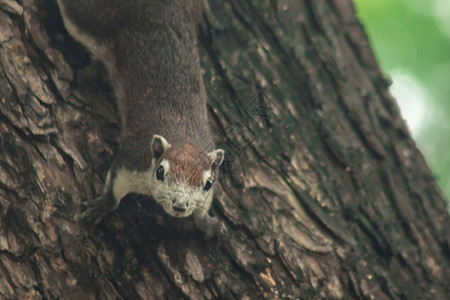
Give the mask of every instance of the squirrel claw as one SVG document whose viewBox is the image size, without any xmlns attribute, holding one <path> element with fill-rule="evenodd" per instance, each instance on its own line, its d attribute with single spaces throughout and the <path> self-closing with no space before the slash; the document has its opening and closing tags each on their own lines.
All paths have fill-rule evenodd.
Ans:
<svg viewBox="0 0 450 300">
<path fill-rule="evenodd" d="M 90 200 L 82 204 L 82 211 L 79 219 L 83 222 L 90 224 L 98 225 L 109 213 L 115 209 L 113 202 L 103 195 L 95 199 Z"/>
<path fill-rule="evenodd" d="M 198 229 L 202 231 L 205 235 L 205 240 L 210 240 L 214 237 L 219 237 L 225 234 L 227 231 L 225 227 L 216 217 L 212 217 L 208 215 L 205 216 L 201 218 L 197 217 L 194 216 L 194 221 Z"/>
</svg>

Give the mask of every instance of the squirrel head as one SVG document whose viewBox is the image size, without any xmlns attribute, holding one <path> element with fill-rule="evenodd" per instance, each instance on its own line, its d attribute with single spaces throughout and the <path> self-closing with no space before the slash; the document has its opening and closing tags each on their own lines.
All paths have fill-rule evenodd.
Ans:
<svg viewBox="0 0 450 300">
<path fill-rule="evenodd" d="M 152 155 L 152 167 L 153 173 L 151 178 L 152 184 L 152 194 L 154 198 L 163 208 L 170 215 L 176 217 L 186 217 L 190 215 L 195 211 L 206 213 L 213 195 L 214 173 L 224 160 L 224 150 L 217 149 L 208 153 L 189 143 L 181 143 L 172 145 L 162 136 L 158 135 L 154 135 L 151 143 Z"/>
</svg>

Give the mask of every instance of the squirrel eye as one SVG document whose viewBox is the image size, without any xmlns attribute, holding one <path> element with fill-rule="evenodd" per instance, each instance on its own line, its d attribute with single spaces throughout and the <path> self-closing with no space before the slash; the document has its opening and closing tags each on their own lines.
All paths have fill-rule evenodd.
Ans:
<svg viewBox="0 0 450 300">
<path fill-rule="evenodd" d="M 207 191 L 211 189 L 212 185 L 212 179 L 210 178 L 208 178 L 204 187 L 204 190 Z"/>
<path fill-rule="evenodd" d="M 163 166 L 159 166 L 156 172 L 156 178 L 161 181 L 164 181 L 164 168 Z"/>
</svg>

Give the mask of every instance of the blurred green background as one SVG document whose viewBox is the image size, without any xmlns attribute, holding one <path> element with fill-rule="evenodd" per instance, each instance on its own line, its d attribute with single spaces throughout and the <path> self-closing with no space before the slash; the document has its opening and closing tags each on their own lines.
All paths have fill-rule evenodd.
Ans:
<svg viewBox="0 0 450 300">
<path fill-rule="evenodd" d="M 384 71 L 389 74 L 393 81 L 391 92 L 397 101 L 403 116 L 407 123 L 413 136 L 422 152 L 425 156 L 448 200 L 450 196 L 450 25 L 450 0 L 355 0 L 358 15 L 368 34 L 380 65 Z"/>
</svg>

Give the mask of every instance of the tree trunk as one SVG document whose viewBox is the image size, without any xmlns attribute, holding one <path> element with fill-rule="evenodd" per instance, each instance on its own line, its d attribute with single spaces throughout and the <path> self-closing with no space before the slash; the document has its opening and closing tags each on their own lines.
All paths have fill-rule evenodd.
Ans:
<svg viewBox="0 0 450 300">
<path fill-rule="evenodd" d="M 117 147 L 120 118 L 101 66 L 89 59 L 88 53 L 67 35 L 54 1 L 0 0 L 0 299 L 414 299 L 446 299 L 450 293 L 450 219 L 445 207 L 444 197 L 410 135 L 388 90 L 389 83 L 380 72 L 367 39 L 350 0 L 259 1 L 211 0 L 199 31 L 199 45 L 205 83 L 209 98 L 210 120 L 218 145 L 226 149 L 227 155 L 211 212 L 220 221 L 221 229 L 211 240 L 195 227 L 190 219 L 171 219 L 150 199 L 131 195 L 96 228 L 77 221 L 82 203 L 100 194 L 109 164 Z"/>
</svg>

